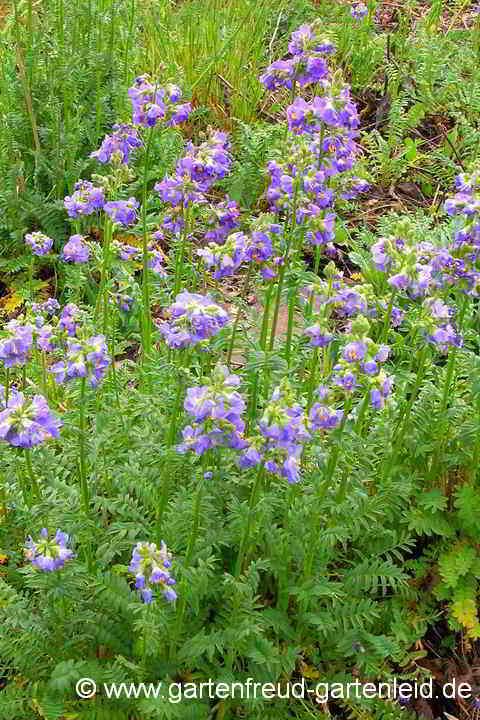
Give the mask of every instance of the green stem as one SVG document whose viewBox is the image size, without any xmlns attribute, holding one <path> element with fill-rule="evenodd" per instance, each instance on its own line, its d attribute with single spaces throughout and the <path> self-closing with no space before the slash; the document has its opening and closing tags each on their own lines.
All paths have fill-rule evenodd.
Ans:
<svg viewBox="0 0 480 720">
<path fill-rule="evenodd" d="M 388 336 L 388 331 L 392 314 L 393 304 L 396 293 L 396 289 L 393 289 L 390 298 L 387 311 L 385 318 L 383 327 L 379 342 L 382 343 L 386 341 Z"/>
<path fill-rule="evenodd" d="M 278 280 L 276 297 L 270 337 L 269 347 L 269 351 L 272 351 L 274 346 L 276 331 L 277 326 L 282 293 L 284 282 L 288 252 L 287 253 L 284 262 L 281 267 L 279 273 L 279 280 Z"/>
<path fill-rule="evenodd" d="M 34 259 L 34 256 L 32 252 L 28 268 L 28 276 L 29 292 L 31 302 L 34 298 L 33 283 Z"/>
<path fill-rule="evenodd" d="M 291 349 L 293 333 L 294 323 L 294 318 L 296 298 L 296 293 L 297 289 L 295 285 L 289 293 L 288 312 L 287 339 L 286 342 L 285 357 L 288 367 L 290 367 L 291 355 Z"/>
<path fill-rule="evenodd" d="M 268 330 L 268 324 L 269 320 L 270 308 L 272 296 L 273 285 L 270 284 L 267 289 L 263 316 L 260 337 L 260 346 L 262 350 L 265 350 Z"/>
<path fill-rule="evenodd" d="M 408 423 L 413 405 L 417 397 L 425 372 L 425 363 L 428 349 L 427 345 L 424 345 L 421 350 L 418 356 L 416 380 L 408 401 L 402 410 L 397 426 L 392 439 L 392 444 L 395 452 L 397 451 L 403 441 L 403 439 Z"/>
<path fill-rule="evenodd" d="M 292 210 L 291 225 L 289 232 L 286 249 L 282 264 L 280 269 L 274 312 L 269 347 L 270 352 L 273 349 L 279 312 L 284 281 L 286 269 L 288 263 L 290 250 L 296 226 L 296 215 L 298 191 L 298 182 L 295 182 L 295 186 Z"/>
<path fill-rule="evenodd" d="M 80 480 L 80 485 L 85 513 L 88 514 L 89 510 L 89 497 L 86 466 L 85 445 L 86 434 L 85 417 L 86 381 L 86 377 L 82 377 L 80 388 L 79 425 L 79 458 Z"/>
<path fill-rule="evenodd" d="M 193 518 L 192 525 L 185 557 L 184 567 L 186 570 L 190 566 L 198 534 L 201 507 L 204 485 L 203 475 L 198 485 L 193 511 Z M 181 636 L 186 605 L 186 596 L 184 591 L 180 599 L 176 626 L 174 635 L 170 649 L 171 657 L 175 656 L 177 644 Z M 206 459 L 202 464 L 202 473 L 206 465 Z M 209 454 L 204 453 L 204 458 Z"/>
<path fill-rule="evenodd" d="M 248 554 L 250 537 L 253 521 L 253 512 L 256 504 L 258 492 L 260 487 L 263 475 L 263 463 L 261 463 L 258 469 L 255 481 L 254 481 L 250 497 L 247 522 L 239 550 L 235 568 L 235 578 L 238 579 L 242 571 L 242 568 L 244 561 Z"/>
<path fill-rule="evenodd" d="M 314 389 L 315 386 L 316 368 L 318 364 L 318 347 L 315 347 L 312 356 L 310 370 L 310 375 L 308 385 L 307 398 L 307 412 L 311 409 L 312 405 Z"/>
<path fill-rule="evenodd" d="M 267 289 L 260 335 L 260 346 L 262 351 L 265 351 L 268 329 L 268 325 L 272 295 L 273 285 L 270 284 Z M 259 385 L 259 373 L 255 372 L 251 397 L 250 407 L 249 409 L 245 434 L 247 436 L 255 420 L 257 409 Z"/>
<path fill-rule="evenodd" d="M 46 357 L 46 353 L 43 349 L 41 352 L 42 375 L 42 392 L 46 399 L 48 399 L 48 391 L 47 376 Z"/>
<path fill-rule="evenodd" d="M 147 194 L 149 162 L 154 127 L 150 127 L 148 134 L 145 156 L 143 182 L 142 205 L 142 221 L 143 235 L 142 240 L 143 262 L 142 290 L 143 300 L 142 346 L 144 360 L 150 352 L 151 348 L 151 324 L 150 301 L 149 273 L 148 262 L 149 261 L 147 231 Z"/>
<path fill-rule="evenodd" d="M 147 673 L 148 671 L 147 654 L 148 656 L 148 632 L 147 632 L 149 625 L 151 606 L 149 603 L 144 606 L 145 620 L 143 629 L 142 640 L 142 664 L 144 672 Z"/>
<path fill-rule="evenodd" d="M 338 462 L 340 451 L 342 438 L 347 419 L 353 405 L 353 392 L 348 398 L 345 404 L 344 413 L 339 427 L 335 445 L 328 464 L 326 472 L 326 477 L 324 485 L 320 492 L 320 499 L 323 499 L 325 493 L 329 486 L 334 474 Z"/>
<path fill-rule="evenodd" d="M 237 312 L 232 331 L 231 339 L 230 340 L 227 358 L 227 365 L 230 369 L 231 359 L 233 351 L 235 338 L 239 323 L 240 318 L 242 313 L 241 307 L 239 305 Z M 246 294 L 248 290 L 249 282 L 251 271 L 252 264 L 250 263 L 245 277 L 245 281 L 242 294 L 242 300 Z"/>
<path fill-rule="evenodd" d="M 111 363 L 112 375 L 116 400 L 116 404 L 119 411 L 120 411 L 120 405 L 118 383 L 117 379 L 116 364 L 115 356 L 116 350 L 116 344 L 115 340 L 116 330 L 116 319 L 117 315 L 116 308 L 113 308 L 111 313 L 112 317 L 111 328 L 111 346 L 110 350 L 111 358 Z M 123 414 L 122 417 L 122 423 L 123 421 Z"/>
<path fill-rule="evenodd" d="M 365 395 L 363 399 L 357 419 L 355 427 L 357 434 L 362 435 L 362 429 L 364 418 L 369 404 L 370 396 L 370 392 L 371 392 L 369 388 L 366 389 Z"/>
<path fill-rule="evenodd" d="M 5 368 L 5 404 L 7 408 L 9 400 L 10 380 L 10 370 L 9 368 Z"/>
<path fill-rule="evenodd" d="M 174 287 L 174 298 L 179 293 L 181 286 L 181 277 L 186 244 L 187 242 L 189 231 L 189 207 L 183 209 L 183 213 L 184 225 L 180 247 L 176 262 L 176 267 Z"/>
<path fill-rule="evenodd" d="M 27 470 L 28 475 L 31 481 L 32 487 L 37 498 L 40 503 L 41 500 L 41 492 L 36 478 L 34 474 L 32 465 L 31 456 L 31 452 L 30 448 L 25 448 L 25 458 Z"/>
<path fill-rule="evenodd" d="M 162 486 L 156 514 L 157 539 L 157 543 L 160 544 L 161 538 L 161 525 L 163 517 L 168 501 L 170 491 L 171 473 L 169 468 L 167 467 L 163 475 L 163 482 Z M 184 382 L 180 377 L 178 381 L 176 394 L 169 427 L 167 433 L 167 437 L 166 444 L 168 449 L 172 446 L 175 440 L 177 423 L 177 418 L 181 404 L 181 401 L 184 388 Z"/>
<path fill-rule="evenodd" d="M 438 440 L 432 459 L 431 467 L 428 476 L 430 481 L 434 480 L 440 470 L 440 465 L 442 457 L 442 450 L 448 427 L 448 417 L 447 408 L 449 400 L 454 394 L 454 390 L 455 380 L 454 375 L 458 351 L 458 347 L 454 346 L 450 351 L 447 369 L 439 415 L 439 425 L 436 432 Z M 458 331 L 461 332 L 469 300 L 469 296 L 465 294 L 459 315 L 458 324 Z"/>
<path fill-rule="evenodd" d="M 130 50 L 131 42 L 133 37 L 133 33 L 135 17 L 135 0 L 131 0 L 130 19 L 128 33 L 125 47 L 124 66 L 124 79 L 125 85 L 128 85 L 128 79 L 129 73 L 128 62 Z"/>
</svg>

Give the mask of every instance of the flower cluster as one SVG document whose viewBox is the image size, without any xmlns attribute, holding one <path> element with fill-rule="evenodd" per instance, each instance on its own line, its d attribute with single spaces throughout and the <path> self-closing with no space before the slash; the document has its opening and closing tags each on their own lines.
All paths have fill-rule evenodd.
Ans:
<svg viewBox="0 0 480 720">
<path fill-rule="evenodd" d="M 89 384 L 93 389 L 104 376 L 110 361 L 107 351 L 107 347 L 104 335 L 97 335 L 86 339 L 77 339 L 74 341 L 67 341 L 66 361 L 60 361 L 56 363 L 49 368 L 50 372 L 54 375 L 57 384 L 61 384 L 69 380 L 77 378 L 88 378 Z"/>
<path fill-rule="evenodd" d="M 311 435 L 308 429 L 308 419 L 303 408 L 296 402 L 287 380 L 284 380 L 273 392 L 270 400 L 259 422 L 260 435 L 250 439 L 248 447 L 239 459 L 240 467 L 249 468 L 262 463 L 267 471 L 287 479 L 289 483 L 297 483 L 300 478 L 300 460 L 305 441 L 311 439 Z"/>
<path fill-rule="evenodd" d="M 321 23 L 315 22 L 310 25 L 303 25 L 293 33 L 289 45 L 289 51 L 293 57 L 287 60 L 278 60 L 272 63 L 260 77 L 260 81 L 268 90 L 275 90 L 282 86 L 291 89 L 297 84 L 303 86 L 313 83 L 322 82 L 328 74 L 328 69 L 325 59 L 321 56 L 334 53 L 334 47 L 328 37 L 320 34 Z"/>
<path fill-rule="evenodd" d="M 30 448 L 47 440 L 52 437 L 58 437 L 62 422 L 53 416 L 44 397 L 36 394 L 33 398 L 27 398 L 22 392 L 12 392 L 9 397 L 8 404 L 0 413 L 0 438 L 14 446 L 24 448 Z"/>
<path fill-rule="evenodd" d="M 205 248 L 197 250 L 197 253 L 208 268 L 214 271 L 213 274 L 216 279 L 220 279 L 232 276 L 238 269 L 242 263 L 254 263 L 259 266 L 263 279 L 268 280 L 276 277 L 278 267 L 283 261 L 283 250 L 280 246 L 283 229 L 282 225 L 275 223 L 273 215 L 264 213 L 251 222 L 251 236 L 239 231 L 229 234 L 223 245 L 215 243 L 209 243 Z"/>
<path fill-rule="evenodd" d="M 368 7 L 363 3 L 361 2 L 356 5 L 351 7 L 351 16 L 356 20 L 361 20 L 365 18 L 368 14 Z"/>
<path fill-rule="evenodd" d="M 176 207 L 188 208 L 193 204 L 200 205 L 206 203 L 203 193 L 209 190 L 215 182 L 224 177 L 228 173 L 231 163 L 231 157 L 228 151 L 229 146 L 226 133 L 211 131 L 208 140 L 199 146 L 195 146 L 190 141 L 187 145 L 186 154 L 178 162 L 173 177 L 165 176 L 164 180 L 155 184 L 154 190 L 160 194 L 162 201 Z M 179 230 L 183 225 L 183 217 L 177 220 L 176 226 L 172 227 L 172 219 L 168 215 L 164 223 L 164 228 Z"/>
<path fill-rule="evenodd" d="M 95 187 L 91 182 L 82 180 L 76 183 L 74 187 L 75 191 L 71 196 L 66 196 L 64 200 L 64 206 L 70 218 L 77 218 L 83 216 L 88 216 L 103 209 L 105 203 L 104 188 L 100 187 Z"/>
<path fill-rule="evenodd" d="M 359 124 L 358 112 L 355 105 L 350 98 L 348 85 L 335 94 L 335 88 L 332 86 L 328 95 L 316 96 L 308 102 L 299 96 L 287 109 L 287 115 L 289 128 L 294 134 L 299 135 L 305 133 L 319 133 L 325 125 L 335 128 L 342 128 L 348 131 L 355 130 Z"/>
<path fill-rule="evenodd" d="M 32 325 L 28 324 L 23 325 L 19 320 L 13 319 L 7 323 L 5 328 L 8 334 L 6 338 L 0 341 L 0 360 L 3 360 L 5 369 L 26 364 L 28 353 L 33 343 L 33 333 L 34 329 Z"/>
<path fill-rule="evenodd" d="M 59 328 L 66 330 L 70 337 L 75 337 L 78 323 L 83 319 L 84 313 L 74 303 L 70 303 L 65 305 L 60 315 L 59 324 Z"/>
<path fill-rule="evenodd" d="M 119 241 L 113 238 L 111 245 L 112 250 L 115 254 L 118 259 L 124 261 L 128 261 L 133 258 L 134 259 L 140 256 L 141 250 L 137 247 Z"/>
<path fill-rule="evenodd" d="M 331 430 L 335 428 L 342 422 L 344 415 L 343 410 L 336 409 L 333 405 L 335 400 L 334 393 L 326 385 L 320 385 L 315 392 L 320 401 L 314 403 L 310 409 L 309 416 L 310 427 L 316 431 L 320 431 Z"/>
<path fill-rule="evenodd" d="M 163 596 L 167 601 L 172 602 L 176 601 L 177 595 L 172 586 L 176 584 L 175 580 L 170 574 L 170 570 L 172 566 L 172 555 L 168 550 L 166 544 L 162 541 L 159 549 L 155 543 L 141 542 L 137 543 L 133 550 L 131 562 L 128 568 L 130 572 L 135 574 L 135 587 L 140 590 L 141 597 L 144 603 L 149 604 L 153 602 L 153 591 L 152 586 L 160 586 L 163 590 Z"/>
<path fill-rule="evenodd" d="M 230 374 L 226 366 L 220 364 L 213 370 L 209 385 L 188 388 L 183 408 L 194 418 L 192 425 L 188 425 L 183 431 L 183 443 L 177 447 L 177 452 L 184 453 L 192 449 L 198 456 L 218 445 L 224 446 L 234 449 L 242 449 L 247 445 L 243 438 L 243 433 L 245 425 L 242 416 L 246 407 L 244 398 L 237 390 L 241 382 L 238 376 Z"/>
<path fill-rule="evenodd" d="M 177 164 L 176 172 L 178 176 L 187 176 L 198 185 L 199 189 L 203 192 L 207 191 L 217 180 L 224 178 L 229 171 L 231 164 L 231 157 L 229 151 L 228 134 L 220 131 L 210 131 L 208 139 L 197 147 L 191 142 L 187 143 L 185 155 L 181 158 Z"/>
<path fill-rule="evenodd" d="M 175 302 L 168 310 L 172 321 L 162 321 L 159 326 L 159 330 L 168 345 L 173 348 L 184 348 L 207 340 L 217 334 L 229 321 L 228 313 L 214 302 L 210 296 L 204 296 L 197 294 L 192 294 L 185 291 L 177 295 Z"/>
<path fill-rule="evenodd" d="M 295 213 L 296 226 L 302 226 L 302 234 L 312 245 L 322 245 L 327 255 L 337 253 L 332 243 L 335 236 L 335 213 L 330 212 L 335 200 L 335 187 L 329 187 L 334 179 L 340 190 L 344 189 L 343 195 L 353 196 L 368 189 L 368 184 L 359 178 L 344 178 L 340 176 L 353 167 L 356 147 L 348 132 L 344 138 L 329 136 L 321 142 L 322 153 L 317 158 L 318 142 L 313 142 L 305 135 L 300 135 L 289 142 L 284 158 L 274 159 L 268 163 L 267 172 L 269 179 L 269 185 L 264 196 L 275 214 L 287 213 L 290 218 Z"/>
<path fill-rule="evenodd" d="M 165 258 L 164 254 L 159 250 L 154 247 L 152 243 L 150 243 L 148 249 L 148 267 L 156 274 L 163 278 L 167 277 L 167 274 L 164 268 Z"/>
<path fill-rule="evenodd" d="M 65 261 L 70 262 L 81 263 L 88 262 L 89 256 L 89 248 L 85 241 L 84 235 L 76 234 L 69 238 L 63 249 L 61 257 Z"/>
<path fill-rule="evenodd" d="M 226 200 L 215 205 L 208 205 L 206 211 L 204 219 L 210 229 L 205 233 L 205 238 L 218 244 L 222 244 L 231 231 L 235 230 L 238 225 L 237 221 L 240 214 L 235 201 L 230 201 L 227 196 Z"/>
<path fill-rule="evenodd" d="M 114 223 L 124 226 L 132 225 L 137 221 L 136 211 L 139 207 L 139 203 L 133 196 L 127 200 L 112 201 L 105 203 L 104 208 L 105 213 L 112 221 Z"/>
<path fill-rule="evenodd" d="M 42 571 L 48 572 L 52 572 L 64 567 L 65 561 L 74 557 L 73 551 L 67 547 L 69 536 L 58 529 L 53 539 L 49 539 L 47 528 L 41 530 L 39 540 L 35 541 L 29 536 L 26 543 L 25 551 L 26 559 L 32 562 L 32 565 Z"/>
<path fill-rule="evenodd" d="M 227 277 L 232 276 L 246 258 L 247 236 L 242 232 L 234 232 L 228 236 L 224 244 L 220 246 L 212 242 L 205 248 L 197 250 L 197 254 L 201 257 L 203 261 L 208 268 L 215 268 L 214 275 L 215 279 L 221 279 Z"/>
<path fill-rule="evenodd" d="M 422 306 L 422 312 L 418 323 L 428 341 L 436 346 L 441 352 L 446 353 L 450 346 L 462 347 L 463 343 L 461 335 L 456 332 L 451 322 L 456 312 L 439 298 L 432 297 L 424 300 Z"/>
<path fill-rule="evenodd" d="M 179 103 L 182 94 L 180 88 L 171 84 L 162 89 L 151 81 L 149 75 L 145 74 L 136 78 L 134 85 L 127 91 L 132 103 L 132 117 L 134 125 L 141 125 L 145 127 L 154 127 L 159 124 L 169 127 L 182 123 L 186 121 L 192 109 L 190 103 Z"/>
<path fill-rule="evenodd" d="M 49 298 L 42 303 L 32 303 L 32 311 L 36 313 L 40 312 L 49 315 L 53 315 L 60 309 L 60 305 L 56 299 L 56 298 Z"/>
<path fill-rule="evenodd" d="M 334 367 L 331 379 L 332 384 L 339 387 L 345 393 L 351 393 L 360 385 L 364 385 L 370 392 L 370 398 L 372 406 L 377 409 L 382 409 L 386 398 L 390 395 L 393 385 L 393 378 L 385 373 L 381 366 L 388 358 L 390 350 L 388 346 L 374 343 L 366 334 L 369 328 L 369 324 L 366 318 L 359 316 L 351 323 L 351 334 L 350 339 L 344 347 L 341 355 Z"/>
<path fill-rule="evenodd" d="M 25 243 L 29 245 L 32 249 L 32 253 L 38 256 L 45 255 L 49 253 L 53 246 L 53 239 L 40 232 L 34 232 L 25 235 Z"/>
<path fill-rule="evenodd" d="M 476 225 L 469 220 L 465 226 L 456 232 L 454 241 L 446 245 L 425 241 L 418 241 L 415 225 L 406 219 L 397 223 L 392 236 L 382 238 L 371 247 L 373 261 L 376 268 L 388 275 L 388 283 L 398 291 L 406 292 L 411 298 L 434 296 L 440 292 L 454 288 L 473 296 L 480 295 L 480 273 L 477 268 L 480 255 L 480 231 L 477 238 Z M 472 206 L 476 203 L 473 199 Z"/>
<path fill-rule="evenodd" d="M 106 135 L 99 149 L 91 153 L 90 157 L 97 159 L 102 164 L 110 163 L 116 156 L 122 163 L 127 164 L 131 152 L 142 145 L 142 141 L 139 137 L 137 128 L 129 124 L 115 124 L 113 127 L 114 132 L 110 135 Z"/>
</svg>

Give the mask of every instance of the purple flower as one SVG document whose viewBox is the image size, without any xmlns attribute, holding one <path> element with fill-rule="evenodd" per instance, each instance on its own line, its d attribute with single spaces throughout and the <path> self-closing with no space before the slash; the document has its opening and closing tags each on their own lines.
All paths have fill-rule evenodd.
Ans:
<svg viewBox="0 0 480 720">
<path fill-rule="evenodd" d="M 388 283 L 393 287 L 400 290 L 404 290 L 408 288 L 410 281 L 408 275 L 405 273 L 398 273 L 393 275 L 388 279 Z"/>
<path fill-rule="evenodd" d="M 117 154 L 122 163 L 127 164 L 131 151 L 141 146 L 142 142 L 138 135 L 137 129 L 131 125 L 127 124 L 117 124 L 113 126 L 114 132 L 110 135 L 106 135 L 99 149 L 91 153 L 90 157 L 96 158 L 99 162 L 105 164 L 111 162 L 113 156 Z"/>
<path fill-rule="evenodd" d="M 302 452 L 304 443 L 312 437 L 307 429 L 308 419 L 302 407 L 295 401 L 286 379 L 273 392 L 270 400 L 259 422 L 259 429 L 262 437 L 255 436 L 251 441 L 238 461 L 240 467 L 249 468 L 263 460 L 266 470 L 286 479 L 292 483 L 299 481 L 299 462 Z"/>
<path fill-rule="evenodd" d="M 367 181 L 361 178 L 355 177 L 350 177 L 346 182 L 347 189 L 341 193 L 341 197 L 346 200 L 352 200 L 358 197 L 362 193 L 366 192 L 370 190 L 371 186 Z"/>
<path fill-rule="evenodd" d="M 160 88 L 152 82 L 149 76 L 145 74 L 136 78 L 134 86 L 127 91 L 132 103 L 132 116 L 134 125 L 142 125 L 146 127 L 153 127 L 160 123 L 166 126 L 172 126 L 185 121 L 192 109 L 190 103 L 179 104 L 178 101 L 181 97 L 181 90 L 177 86 L 169 84 L 164 88 Z"/>
<path fill-rule="evenodd" d="M 213 372 L 208 385 L 188 388 L 183 408 L 194 418 L 193 425 L 186 428 L 183 434 L 184 441 L 177 449 L 181 454 L 192 448 L 199 456 L 208 449 L 221 445 L 234 449 L 243 449 L 247 445 L 243 439 L 242 435 L 245 425 L 242 416 L 246 408 L 245 399 L 236 389 L 240 383 L 240 379 L 229 372 L 226 366 L 218 364 Z"/>
<path fill-rule="evenodd" d="M 384 362 L 388 359 L 390 351 L 389 347 L 385 345 L 380 345 L 377 349 L 377 351 L 375 356 L 375 360 L 379 362 Z"/>
<path fill-rule="evenodd" d="M 217 279 L 232 276 L 246 258 L 247 238 L 245 234 L 241 232 L 236 232 L 229 235 L 224 245 L 221 246 L 211 243 L 206 248 L 197 250 L 197 254 L 201 257 L 204 263 L 210 268 L 216 268 L 213 276 Z"/>
<path fill-rule="evenodd" d="M 62 422 L 53 416 L 44 397 L 40 395 L 36 395 L 31 399 L 18 392 L 10 396 L 8 405 L 0 414 L 0 439 L 4 440 L 15 447 L 30 448 L 52 437 L 58 437 Z"/>
<path fill-rule="evenodd" d="M 221 245 L 225 239 L 238 225 L 237 219 L 240 214 L 235 202 L 227 199 L 223 202 L 208 207 L 209 216 L 208 220 L 210 227 L 216 223 L 215 227 L 205 233 L 205 238 Z"/>
<path fill-rule="evenodd" d="M 339 410 L 334 410 L 321 403 L 315 403 L 310 410 L 309 416 L 310 424 L 314 430 L 320 430 L 318 429 L 329 430 L 334 428 L 339 425 L 343 417 L 343 411 Z"/>
<path fill-rule="evenodd" d="M 97 386 L 99 381 L 103 379 L 110 362 L 104 335 L 97 335 L 86 339 L 71 341 L 67 341 L 67 345 L 66 360 L 57 362 L 48 369 L 54 375 L 57 385 L 73 379 L 88 377 L 89 385 L 94 388 Z"/>
<path fill-rule="evenodd" d="M 284 461 L 281 472 L 281 475 L 287 479 L 289 483 L 293 484 L 298 482 L 300 478 L 300 463 L 299 458 L 294 455 L 289 455 L 287 459 Z"/>
<path fill-rule="evenodd" d="M 75 184 L 75 192 L 70 196 L 66 196 L 64 200 L 64 206 L 67 211 L 69 217 L 76 218 L 83 216 L 88 216 L 101 210 L 105 205 L 104 190 L 102 187 L 95 187 L 91 182 L 81 180 Z"/>
<path fill-rule="evenodd" d="M 138 247 L 132 246 L 128 244 L 122 243 L 116 240 L 112 240 L 112 246 L 116 253 L 118 258 L 123 261 L 127 261 L 140 255 L 141 251 Z"/>
<path fill-rule="evenodd" d="M 294 73 L 294 65 L 292 60 L 278 60 L 273 62 L 259 78 L 260 82 L 269 90 L 275 90 L 281 87 L 292 88 Z"/>
<path fill-rule="evenodd" d="M 0 360 L 3 360 L 5 368 L 10 368 L 15 366 L 24 365 L 27 361 L 27 355 L 33 343 L 33 326 L 29 324 L 23 325 L 15 319 L 8 322 L 6 326 L 8 333 L 8 337 L 0 341 Z"/>
<path fill-rule="evenodd" d="M 170 347 L 183 348 L 207 340 L 217 334 L 229 321 L 228 313 L 219 306 L 215 304 L 210 296 L 205 296 L 183 292 L 178 295 L 175 302 L 169 309 L 172 318 L 171 322 L 163 321 L 158 328 Z"/>
<path fill-rule="evenodd" d="M 47 236 L 40 232 L 33 232 L 25 235 L 25 241 L 32 249 L 32 253 L 39 256 L 45 255 L 49 253 L 53 246 L 53 239 Z"/>
<path fill-rule="evenodd" d="M 49 572 L 55 571 L 63 567 L 66 561 L 74 557 L 73 551 L 67 547 L 69 536 L 58 529 L 53 539 L 48 539 L 48 530 L 44 527 L 40 534 L 40 539 L 35 543 L 29 535 L 25 548 L 26 559 L 31 561 L 33 566 L 42 571 Z"/>
<path fill-rule="evenodd" d="M 361 342 L 356 341 L 348 344 L 344 349 L 343 354 L 343 358 L 349 363 L 354 363 L 359 362 L 364 359 L 366 352 L 366 348 L 365 344 Z"/>
<path fill-rule="evenodd" d="M 87 262 L 89 258 L 89 249 L 84 240 L 84 236 L 78 234 L 70 237 L 69 241 L 64 246 L 61 258 L 68 262 L 75 262 L 80 263 Z"/>
<path fill-rule="evenodd" d="M 72 337 L 75 336 L 78 322 L 82 318 L 82 313 L 78 306 L 72 303 L 68 303 L 62 310 L 59 321 L 59 327 L 67 331 L 68 335 Z"/>
<path fill-rule="evenodd" d="M 352 391 L 357 385 L 357 377 L 352 373 L 346 370 L 346 372 L 332 376 L 332 382 L 336 385 L 340 386 L 347 392 Z"/>
<path fill-rule="evenodd" d="M 163 253 L 155 249 L 149 249 L 149 255 L 148 266 L 155 274 L 159 275 L 164 278 L 168 276 L 163 266 L 165 259 Z"/>
<path fill-rule="evenodd" d="M 297 30 L 293 32 L 288 47 L 289 52 L 293 55 L 300 55 L 309 52 L 320 52 L 326 54 L 334 53 L 334 48 L 329 39 L 318 35 L 316 31 L 322 27 L 318 24 L 313 23 L 312 25 L 304 24 L 300 26 Z"/>
<path fill-rule="evenodd" d="M 333 335 L 327 331 L 320 324 L 316 324 L 309 327 L 304 331 L 304 334 L 310 337 L 310 345 L 314 347 L 325 347 L 333 341 Z"/>
<path fill-rule="evenodd" d="M 133 297 L 122 293 L 117 293 L 115 296 L 115 300 L 117 305 L 121 311 L 128 313 L 132 308 L 134 301 Z"/>
<path fill-rule="evenodd" d="M 114 223 L 124 226 L 133 225 L 136 221 L 136 210 L 139 206 L 139 202 L 133 197 L 126 200 L 113 201 L 105 203 L 104 209 L 105 213 L 109 216 L 113 223 Z"/>
<path fill-rule="evenodd" d="M 364 19 L 368 14 L 368 7 L 363 3 L 359 3 L 356 5 L 351 7 L 351 15 L 354 19 L 359 20 Z"/>
<path fill-rule="evenodd" d="M 370 392 L 370 396 L 372 407 L 379 410 L 383 409 L 385 403 L 385 399 L 390 395 L 393 387 L 393 378 L 386 375 L 383 371 L 374 379 L 376 384 Z"/>
<path fill-rule="evenodd" d="M 38 348 L 45 352 L 49 352 L 53 351 L 55 347 L 53 330 L 52 326 L 48 325 L 43 325 L 38 334 L 36 338 L 36 344 Z"/>
<path fill-rule="evenodd" d="M 56 311 L 60 309 L 60 305 L 56 299 L 52 297 L 47 299 L 40 307 L 39 309 L 49 315 L 53 315 Z"/>
<path fill-rule="evenodd" d="M 149 605 L 153 600 L 153 590 L 152 586 L 160 586 L 163 590 L 163 596 L 167 601 L 172 602 L 176 601 L 177 595 L 171 587 L 176 584 L 175 579 L 171 576 L 169 570 L 172 565 L 171 560 L 172 556 L 163 540 L 159 548 L 153 543 L 141 542 L 137 543 L 132 552 L 132 558 L 129 567 L 129 572 L 135 575 L 135 587 L 140 590 L 140 594 L 144 603 Z"/>
<path fill-rule="evenodd" d="M 336 215 L 333 213 L 328 213 L 322 218 L 314 218 L 312 224 L 313 232 L 307 232 L 306 236 L 310 243 L 315 246 L 320 245 L 324 245 L 331 242 L 335 236 L 335 221 Z"/>
</svg>

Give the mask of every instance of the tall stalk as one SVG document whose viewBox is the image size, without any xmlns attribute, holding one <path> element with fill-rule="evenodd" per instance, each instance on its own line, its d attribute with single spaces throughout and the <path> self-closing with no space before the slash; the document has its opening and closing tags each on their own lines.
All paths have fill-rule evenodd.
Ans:
<svg viewBox="0 0 480 720">
<path fill-rule="evenodd" d="M 144 360 L 150 352 L 151 348 L 151 323 L 150 300 L 149 275 L 148 260 L 149 262 L 147 232 L 147 222 L 146 218 L 147 212 L 147 194 L 149 163 L 154 127 L 151 127 L 148 132 L 144 163 L 143 187 L 142 198 L 142 225 L 143 233 L 142 240 L 143 262 L 142 290 L 143 300 L 142 339 L 142 347 Z"/>
<path fill-rule="evenodd" d="M 31 458 L 31 452 L 30 448 L 25 448 L 24 453 L 28 476 L 29 476 L 33 490 L 38 500 L 41 501 L 41 494 L 39 486 L 33 470 Z"/>
<path fill-rule="evenodd" d="M 86 453 L 85 444 L 86 434 L 85 413 L 86 391 L 86 377 L 81 377 L 80 394 L 79 419 L 79 477 L 83 503 L 85 513 L 88 514 L 89 510 L 89 496 L 86 463 Z"/>
<path fill-rule="evenodd" d="M 432 461 L 428 477 L 432 483 L 440 471 L 440 464 L 442 457 L 442 452 L 448 428 L 448 417 L 447 408 L 449 399 L 454 392 L 455 378 L 455 370 L 458 351 L 458 347 L 456 346 L 450 349 L 446 375 L 443 388 L 442 397 L 439 413 L 439 422 L 436 433 L 438 440 L 432 457 Z M 470 298 L 466 294 L 461 305 L 458 322 L 458 331 L 462 332 L 466 312 Z"/>
<path fill-rule="evenodd" d="M 238 579 L 242 571 L 243 564 L 247 555 L 248 557 L 250 537 L 253 524 L 253 517 L 254 511 L 257 501 L 257 497 L 263 477 L 263 471 L 264 467 L 263 463 L 260 463 L 257 472 L 255 480 L 253 484 L 249 502 L 247 522 L 241 542 L 235 566 L 235 578 Z"/>
<path fill-rule="evenodd" d="M 204 491 L 204 472 L 206 472 L 208 452 L 203 455 L 202 470 L 202 476 L 199 481 L 195 498 L 193 509 L 192 525 L 185 556 L 184 569 L 186 569 L 190 566 L 199 530 L 201 505 Z M 177 644 L 181 636 L 186 606 L 186 597 L 184 592 L 180 598 L 174 635 L 170 648 L 171 658 L 175 655 Z"/>
</svg>

